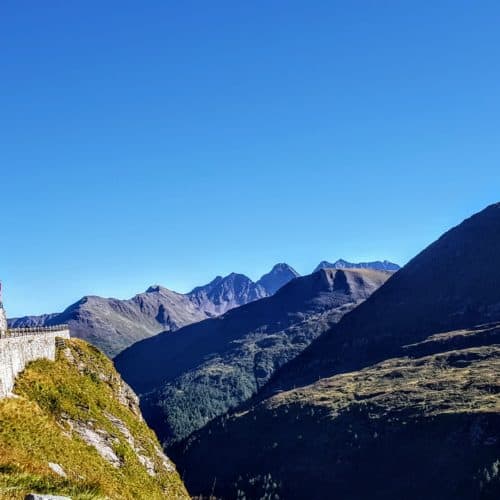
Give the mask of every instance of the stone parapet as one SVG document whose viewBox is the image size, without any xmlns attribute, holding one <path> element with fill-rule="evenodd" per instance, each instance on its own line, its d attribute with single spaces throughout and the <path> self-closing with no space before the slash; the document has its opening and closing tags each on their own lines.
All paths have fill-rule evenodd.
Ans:
<svg viewBox="0 0 500 500">
<path fill-rule="evenodd" d="M 42 334 L 54 332 L 60 332 L 69 331 L 69 326 L 66 324 L 60 324 L 62 325 L 48 326 L 33 327 L 15 328 L 10 328 L 0 333 L 0 338 L 9 338 L 30 335 Z"/>
</svg>

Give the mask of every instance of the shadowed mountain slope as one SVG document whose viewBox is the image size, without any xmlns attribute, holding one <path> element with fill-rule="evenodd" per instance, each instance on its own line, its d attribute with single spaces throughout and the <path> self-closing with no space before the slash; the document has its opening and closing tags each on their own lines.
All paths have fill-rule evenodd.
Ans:
<svg viewBox="0 0 500 500">
<path fill-rule="evenodd" d="M 447 233 L 416 257 L 367 300 L 312 343 L 304 352 L 282 368 L 254 399 L 227 415 L 216 419 L 172 449 L 191 494 L 213 492 L 223 498 L 260 498 L 264 493 L 294 500 L 338 497 L 347 500 L 362 498 L 381 499 L 494 499 L 500 496 L 500 388 L 498 375 L 500 367 L 500 204 L 496 204 L 475 215 Z"/>
<path fill-rule="evenodd" d="M 299 353 L 316 337 L 341 318 L 341 316 L 364 300 L 389 278 L 390 273 L 367 270 L 333 270 L 329 269 L 293 280 L 280 289 L 274 296 L 256 301 L 229 312 L 222 316 L 185 327 L 173 333 L 165 333 L 133 345 L 115 358 L 116 367 L 125 379 L 140 394 L 145 417 L 163 441 L 170 442 L 185 436 L 211 419 L 249 398 L 268 381 L 274 371 Z"/>
<path fill-rule="evenodd" d="M 364 365 L 401 354 L 404 345 L 418 341 L 431 333 L 467 327 L 482 323 L 500 320 L 500 210 L 500 204 L 494 204 L 449 231 L 413 259 L 397 273 L 367 301 L 355 311 L 344 318 L 341 323 L 325 334 L 282 372 L 275 382 L 275 386 L 284 389 L 297 384 L 305 384 L 336 372 L 360 368 Z"/>
<path fill-rule="evenodd" d="M 262 498 L 265 494 L 293 500 L 320 499 L 327 498 L 389 500 L 428 498 L 434 500 L 496 500 L 500 493 L 500 396 L 500 327 L 496 324 L 481 329 L 478 339 L 474 330 L 443 333 L 440 339 L 424 340 L 432 354 L 417 356 L 409 351 L 406 357 L 392 358 L 360 370 L 322 379 L 311 385 L 277 394 L 250 408 L 216 420 L 171 450 L 191 494 L 209 493 L 213 487 L 218 498 Z M 462 342 L 467 337 L 468 347 L 455 349 L 453 344 Z M 424 346 L 414 346 L 417 351 Z"/>
</svg>

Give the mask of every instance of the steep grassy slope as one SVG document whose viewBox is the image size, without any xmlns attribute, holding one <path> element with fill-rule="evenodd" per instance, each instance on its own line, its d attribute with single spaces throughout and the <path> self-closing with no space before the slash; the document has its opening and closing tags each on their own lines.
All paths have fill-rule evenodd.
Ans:
<svg viewBox="0 0 500 500">
<path fill-rule="evenodd" d="M 329 269 L 296 279 L 281 288 L 274 296 L 257 301 L 229 312 L 220 318 L 208 320 L 184 328 L 174 333 L 163 334 L 134 345 L 115 358 L 115 364 L 124 377 L 141 396 L 141 405 L 146 419 L 164 443 L 170 443 L 186 436 L 212 419 L 249 398 L 270 379 L 274 371 L 301 352 L 311 341 L 339 320 L 343 315 L 364 300 L 389 278 L 390 273 L 367 270 L 333 270 Z"/>
<path fill-rule="evenodd" d="M 65 342 L 65 347 L 58 349 L 57 361 L 41 360 L 31 363 L 17 380 L 15 391 L 18 397 L 0 400 L 0 498 L 21 499 L 29 492 L 50 493 L 70 496 L 74 499 L 130 499 L 134 498 L 163 499 L 185 499 L 189 498 L 172 462 L 163 454 L 153 433 L 142 420 L 135 395 L 123 382 L 108 359 L 96 349 L 83 341 L 74 339 Z"/>
<path fill-rule="evenodd" d="M 499 497 L 500 426 L 498 377 L 500 301 L 500 203 L 489 207 L 448 232 L 399 271 L 368 299 L 315 341 L 304 352 L 282 368 L 255 398 L 227 418 L 220 418 L 197 433 L 175 451 L 192 492 L 208 492 L 216 481 L 215 491 L 229 499 L 239 489 L 252 499 L 275 488 L 282 499 L 338 498 L 405 499 L 478 499 Z M 207 450 L 212 450 L 209 468 L 199 469 L 200 460 L 207 457 Z"/>
</svg>

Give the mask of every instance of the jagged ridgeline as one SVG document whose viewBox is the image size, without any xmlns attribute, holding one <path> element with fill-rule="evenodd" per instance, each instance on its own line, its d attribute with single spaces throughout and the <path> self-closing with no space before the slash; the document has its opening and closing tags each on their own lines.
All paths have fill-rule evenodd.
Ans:
<svg viewBox="0 0 500 500">
<path fill-rule="evenodd" d="M 495 204 L 467 220 L 444 235 L 399 271 L 369 298 L 311 344 L 304 352 L 282 368 L 251 402 L 213 421 L 170 450 L 192 494 L 208 494 L 212 491 L 221 498 L 281 498 L 289 500 L 336 498 L 345 500 L 370 499 L 494 500 L 500 497 L 500 204 Z"/>
<path fill-rule="evenodd" d="M 17 328 L 22 327 L 49 326 L 64 323 L 69 325 L 72 336 L 82 338 L 90 342 L 112 358 L 124 349 L 136 342 L 164 331 L 174 331 L 186 325 L 222 314 L 231 309 L 270 295 L 299 274 L 286 264 L 276 264 L 273 269 L 256 282 L 242 274 L 232 273 L 224 277 L 219 276 L 206 285 L 194 288 L 189 294 L 182 294 L 157 285 L 150 287 L 145 292 L 126 300 L 93 296 L 86 296 L 60 313 L 14 318 L 9 321 L 11 327 Z"/>
<path fill-rule="evenodd" d="M 123 350 L 136 342 L 165 331 L 174 331 L 185 326 L 202 320 L 220 315 L 232 309 L 271 295 L 299 275 L 292 267 L 285 263 L 279 263 L 255 282 L 243 274 L 232 273 L 224 277 L 219 276 L 206 285 L 197 287 L 187 294 L 181 294 L 158 285 L 149 287 L 146 291 L 126 300 L 93 296 L 86 296 L 59 313 L 9 319 L 10 328 L 49 326 L 66 323 L 70 326 L 71 336 L 86 339 L 112 358 Z M 341 259 L 333 263 L 323 262 L 317 268 L 366 268 L 395 271 L 400 267 L 389 262 L 351 263 Z"/>
<path fill-rule="evenodd" d="M 55 361 L 41 359 L 31 362 L 17 378 L 14 389 L 15 397 L 0 398 L 0 499 L 23 499 L 26 494 L 33 492 L 68 496 L 74 500 L 105 499 L 188 499 L 189 497 L 173 464 L 164 454 L 154 434 L 142 420 L 136 396 L 115 371 L 111 361 L 94 347 L 79 339 L 60 339 Z"/>
</svg>

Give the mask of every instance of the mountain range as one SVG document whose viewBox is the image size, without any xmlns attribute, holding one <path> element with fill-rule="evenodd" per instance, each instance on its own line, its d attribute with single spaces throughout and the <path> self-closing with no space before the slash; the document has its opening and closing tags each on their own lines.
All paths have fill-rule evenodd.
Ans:
<svg viewBox="0 0 500 500">
<path fill-rule="evenodd" d="M 500 203 L 496 203 L 451 229 L 395 273 L 387 261 L 354 264 L 346 261 L 322 262 L 315 273 L 301 277 L 286 264 L 279 264 L 256 282 L 235 272 L 182 295 L 157 285 L 128 300 L 85 297 L 62 313 L 11 320 L 11 326 L 50 324 L 69 321 L 74 331 L 105 346 L 114 357 L 115 366 L 140 394 L 144 418 L 156 431 L 169 455 L 163 454 L 153 433 L 145 426 L 134 393 L 115 371 L 112 361 L 81 339 L 58 340 L 56 362 L 41 359 L 31 364 L 16 378 L 15 397 L 0 400 L 1 490 L 17 497 L 34 490 L 80 498 L 155 498 L 281 499 L 406 500 L 497 500 L 500 496 Z"/>
<path fill-rule="evenodd" d="M 219 317 L 192 324 L 173 332 L 166 332 L 139 342 L 126 349 L 115 358 L 115 365 L 123 377 L 141 397 L 141 407 L 146 418 L 163 443 L 170 444 L 185 437 L 211 420 L 253 396 L 271 377 L 276 370 L 305 349 L 311 341 L 338 321 L 344 315 L 366 299 L 390 277 L 393 273 L 366 269 L 344 270 L 322 269 L 312 275 L 296 278 L 282 287 L 273 295 L 231 310 Z"/>
<path fill-rule="evenodd" d="M 87 295 L 60 313 L 9 319 L 9 326 L 14 328 L 36 326 L 48 326 L 63 323 L 68 323 L 73 336 L 87 340 L 111 357 L 115 356 L 124 349 L 136 342 L 165 331 L 174 331 L 189 324 L 222 314 L 231 309 L 271 295 L 284 285 L 299 275 L 293 268 L 283 262 L 274 266 L 270 272 L 264 275 L 256 282 L 242 274 L 232 273 L 224 277 L 218 276 L 211 282 L 203 286 L 197 287 L 187 294 L 181 294 L 158 285 L 149 287 L 146 291 L 126 300 Z"/>
<path fill-rule="evenodd" d="M 254 397 L 228 413 L 213 420 L 171 449 L 191 494 L 202 494 L 225 498 L 283 498 L 297 500 L 313 498 L 378 499 L 495 499 L 500 493 L 500 258 L 500 204 L 495 204 L 452 229 L 408 263 L 364 302 L 319 336 L 300 354 L 279 369 L 264 387 Z"/>
<path fill-rule="evenodd" d="M 299 275 L 294 269 L 287 264 L 281 263 L 275 265 L 270 272 L 262 276 L 257 282 L 253 282 L 250 278 L 242 274 L 232 273 L 225 277 L 217 276 L 213 281 L 206 285 L 194 288 L 188 295 L 191 302 L 199 309 L 203 311 L 210 316 L 216 316 L 224 313 L 229 310 L 259 299 L 272 295 L 281 287 Z"/>
</svg>

